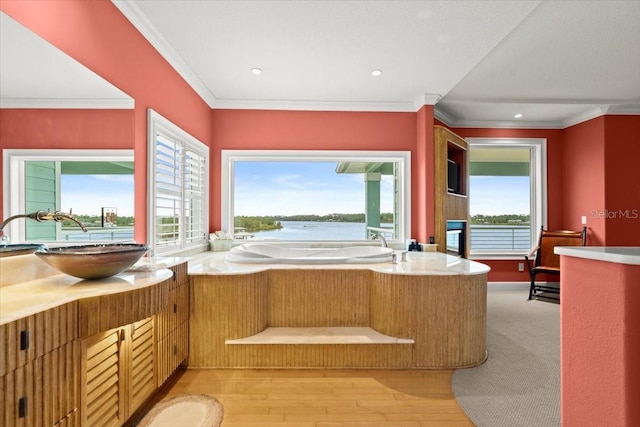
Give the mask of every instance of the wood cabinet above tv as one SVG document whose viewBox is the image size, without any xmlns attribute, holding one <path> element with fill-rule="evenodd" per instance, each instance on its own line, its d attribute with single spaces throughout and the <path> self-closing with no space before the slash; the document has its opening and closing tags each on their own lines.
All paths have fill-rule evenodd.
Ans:
<svg viewBox="0 0 640 427">
<path fill-rule="evenodd" d="M 464 236 L 465 241 L 463 257 L 468 258 L 469 238 L 469 229 L 468 225 L 469 213 L 468 192 L 469 188 L 468 171 L 468 144 L 464 139 L 442 126 L 434 126 L 434 175 L 435 193 L 434 202 L 435 210 L 434 214 L 435 224 L 434 238 L 440 252 L 447 252 L 447 221 L 462 221 L 466 224 Z"/>
</svg>

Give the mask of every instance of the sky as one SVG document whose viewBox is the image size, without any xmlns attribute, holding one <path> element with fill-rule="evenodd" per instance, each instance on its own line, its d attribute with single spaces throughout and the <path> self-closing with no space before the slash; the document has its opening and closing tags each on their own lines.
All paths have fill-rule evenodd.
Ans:
<svg viewBox="0 0 640 427">
<path fill-rule="evenodd" d="M 311 214 L 323 215 L 335 213 L 365 213 L 365 182 L 362 174 L 339 174 L 335 172 L 337 162 L 235 162 L 235 201 L 234 214 L 247 216 Z M 393 185 L 390 177 L 385 177 L 381 183 L 381 212 L 393 212 Z"/>
<path fill-rule="evenodd" d="M 530 214 L 530 180 L 528 176 L 512 176 L 506 177 L 502 176 L 498 177 L 490 176 L 470 176 L 470 183 L 471 195 L 469 204 L 470 216 L 481 214 L 486 215 L 517 214 Z"/>
<path fill-rule="evenodd" d="M 61 210 L 67 212 L 71 209 L 74 215 L 101 215 L 101 207 L 117 207 L 117 215 L 121 217 L 134 216 L 134 180 L 133 175 L 73 175 L 63 174 L 61 180 Z"/>
</svg>

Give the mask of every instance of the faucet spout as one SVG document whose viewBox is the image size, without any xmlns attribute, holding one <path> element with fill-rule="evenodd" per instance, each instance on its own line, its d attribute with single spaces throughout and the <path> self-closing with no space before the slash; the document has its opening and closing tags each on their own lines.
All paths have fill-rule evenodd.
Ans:
<svg viewBox="0 0 640 427">
<path fill-rule="evenodd" d="M 80 221 L 71 215 L 71 210 L 67 213 L 60 211 L 56 211 L 52 213 L 43 210 L 39 210 L 28 214 L 19 214 L 11 216 L 4 220 L 0 225 L 0 240 L 6 245 L 10 239 L 3 232 L 4 228 L 12 221 L 19 218 L 26 218 L 40 222 L 51 220 L 58 222 L 66 219 L 72 221 L 78 225 L 84 232 L 88 231 L 87 227 Z"/>
<path fill-rule="evenodd" d="M 371 237 L 372 240 L 376 240 L 380 238 L 382 247 L 388 247 L 387 241 L 385 237 L 381 234 L 373 234 Z"/>
</svg>

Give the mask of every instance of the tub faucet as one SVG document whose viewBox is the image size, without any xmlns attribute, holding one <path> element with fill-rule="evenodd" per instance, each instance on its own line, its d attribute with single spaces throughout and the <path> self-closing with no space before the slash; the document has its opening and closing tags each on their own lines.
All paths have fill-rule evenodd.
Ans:
<svg viewBox="0 0 640 427">
<path fill-rule="evenodd" d="M 11 216 L 4 220 L 0 225 L 0 244 L 7 245 L 9 241 L 9 237 L 5 235 L 3 231 L 6 225 L 12 221 L 19 218 L 26 218 L 41 222 L 52 220 L 59 222 L 66 219 L 70 220 L 76 223 L 84 232 L 88 231 L 85 225 L 71 214 L 71 210 L 67 213 L 60 211 L 51 212 L 42 210 L 39 210 L 35 212 L 27 214 L 19 214 Z"/>
<path fill-rule="evenodd" d="M 385 237 L 381 234 L 373 234 L 371 237 L 372 240 L 376 240 L 380 238 L 382 247 L 388 247 L 388 245 Z"/>
</svg>

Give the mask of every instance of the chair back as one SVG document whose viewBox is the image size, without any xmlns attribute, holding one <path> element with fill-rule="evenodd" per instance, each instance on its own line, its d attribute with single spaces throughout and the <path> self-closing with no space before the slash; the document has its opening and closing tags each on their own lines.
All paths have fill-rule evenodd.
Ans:
<svg viewBox="0 0 640 427">
<path fill-rule="evenodd" d="M 535 266 L 540 266 L 560 268 L 560 256 L 554 253 L 555 246 L 585 246 L 586 240 L 586 227 L 581 231 L 559 230 L 557 231 L 541 230 L 539 244 L 539 249 L 536 256 L 535 262 Z"/>
</svg>

